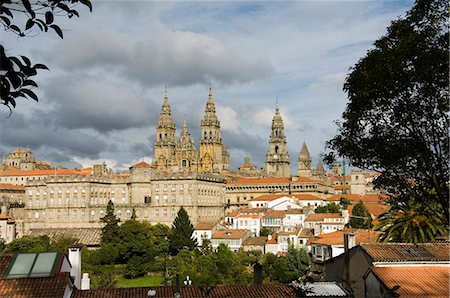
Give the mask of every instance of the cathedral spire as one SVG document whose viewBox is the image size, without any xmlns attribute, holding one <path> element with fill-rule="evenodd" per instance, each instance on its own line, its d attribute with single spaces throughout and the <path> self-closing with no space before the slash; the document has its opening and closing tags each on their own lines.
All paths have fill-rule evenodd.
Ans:
<svg viewBox="0 0 450 298">
<path fill-rule="evenodd" d="M 311 162 L 312 160 L 309 151 L 305 142 L 303 142 L 302 147 L 299 154 L 298 161 L 298 176 L 305 177 L 310 177 L 312 173 L 311 170 Z"/>
<path fill-rule="evenodd" d="M 287 146 L 286 137 L 284 131 L 284 124 L 279 110 L 278 101 L 275 108 L 275 114 L 272 120 L 271 132 L 269 140 L 269 149 L 266 155 L 266 172 L 268 176 L 283 177 L 290 177 L 290 159 L 289 154 L 287 150 Z"/>
</svg>

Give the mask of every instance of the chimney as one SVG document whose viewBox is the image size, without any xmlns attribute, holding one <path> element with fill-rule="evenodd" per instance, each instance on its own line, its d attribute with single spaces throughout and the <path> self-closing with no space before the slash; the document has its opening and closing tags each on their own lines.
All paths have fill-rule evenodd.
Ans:
<svg viewBox="0 0 450 298">
<path fill-rule="evenodd" d="M 81 290 L 89 290 L 90 288 L 90 281 L 89 274 L 87 273 L 83 273 L 83 276 L 81 280 Z"/>
<path fill-rule="evenodd" d="M 348 252 L 349 250 L 355 246 L 356 246 L 356 242 L 355 235 L 354 233 L 344 233 L 344 252 Z"/>
<path fill-rule="evenodd" d="M 68 258 L 71 265 L 72 266 L 70 274 L 74 279 L 74 284 L 77 289 L 81 289 L 81 245 L 75 245 L 69 248 L 69 253 Z"/>
<path fill-rule="evenodd" d="M 272 240 L 272 235 L 270 234 L 269 233 L 268 238 L 269 241 Z"/>
</svg>

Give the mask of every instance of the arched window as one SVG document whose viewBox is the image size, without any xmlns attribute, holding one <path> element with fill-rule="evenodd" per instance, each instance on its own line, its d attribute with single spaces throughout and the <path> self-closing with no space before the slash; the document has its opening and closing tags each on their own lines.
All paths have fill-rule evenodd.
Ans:
<svg viewBox="0 0 450 298">
<path fill-rule="evenodd" d="M 279 147 L 277 146 L 275 146 L 275 153 L 278 154 Z"/>
</svg>

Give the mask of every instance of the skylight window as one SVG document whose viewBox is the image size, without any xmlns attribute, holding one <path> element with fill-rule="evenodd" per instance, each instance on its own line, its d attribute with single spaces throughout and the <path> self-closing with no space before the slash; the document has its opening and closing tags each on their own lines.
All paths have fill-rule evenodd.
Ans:
<svg viewBox="0 0 450 298">
<path fill-rule="evenodd" d="M 11 279 L 18 278 L 41 277 L 50 277 L 55 275 L 58 257 L 60 253 L 54 252 L 47 252 L 43 253 L 25 253 L 17 254 L 13 259 L 10 264 L 9 269 L 6 274 L 4 278 Z"/>
</svg>

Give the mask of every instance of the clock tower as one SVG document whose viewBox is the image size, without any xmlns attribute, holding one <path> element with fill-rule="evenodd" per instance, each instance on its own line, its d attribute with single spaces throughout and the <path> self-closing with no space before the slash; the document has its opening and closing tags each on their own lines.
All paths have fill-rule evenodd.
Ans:
<svg viewBox="0 0 450 298">
<path fill-rule="evenodd" d="M 286 137 L 284 131 L 284 124 L 281 116 L 279 112 L 279 108 L 277 104 L 272 122 L 272 126 L 271 133 L 269 141 L 269 149 L 266 155 L 266 159 L 265 168 L 267 176 L 272 177 L 290 177 L 290 159 L 289 154 L 287 150 L 287 146 Z"/>
</svg>

